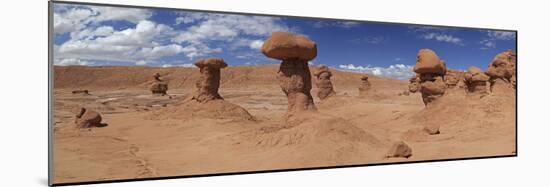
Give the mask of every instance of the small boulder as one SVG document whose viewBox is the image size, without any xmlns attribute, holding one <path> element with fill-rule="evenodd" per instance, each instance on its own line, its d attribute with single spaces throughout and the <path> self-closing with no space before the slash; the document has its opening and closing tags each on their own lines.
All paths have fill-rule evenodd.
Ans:
<svg viewBox="0 0 550 187">
<path fill-rule="evenodd" d="M 387 158 L 396 157 L 409 158 L 411 155 L 412 157 L 412 150 L 406 143 L 402 141 L 399 141 L 394 143 L 386 155 Z"/>
<path fill-rule="evenodd" d="M 101 115 L 97 112 L 89 109 L 84 108 L 80 108 L 80 110 L 76 116 L 75 123 L 77 128 L 82 128 L 101 127 L 106 126 L 106 124 L 101 123 L 102 119 Z"/>
</svg>

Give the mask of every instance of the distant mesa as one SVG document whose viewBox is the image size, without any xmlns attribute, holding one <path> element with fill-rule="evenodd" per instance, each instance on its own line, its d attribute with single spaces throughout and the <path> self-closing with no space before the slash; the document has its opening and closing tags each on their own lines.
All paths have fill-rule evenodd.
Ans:
<svg viewBox="0 0 550 187">
<path fill-rule="evenodd" d="M 422 97 L 423 101 L 426 106 L 440 97 L 444 94 L 447 86 L 443 79 L 443 77 L 446 73 L 447 70 L 444 61 L 440 60 L 440 59 L 435 52 L 429 49 L 421 49 L 417 55 L 417 60 L 414 69 L 415 72 L 420 75 L 420 92 L 422 93 Z"/>
<path fill-rule="evenodd" d="M 277 59 L 282 61 L 277 76 L 280 85 L 288 100 L 288 106 L 287 113 L 298 111 L 317 110 L 314 104 L 312 96 L 310 92 L 312 88 L 311 75 L 308 64 L 308 62 L 316 57 L 317 53 L 317 47 L 315 43 L 306 37 L 285 32 L 273 32 L 269 38 L 264 42 L 261 51 L 266 57 Z"/>
<path fill-rule="evenodd" d="M 167 95 L 168 85 L 166 82 L 161 79 L 161 77 L 160 73 L 157 72 L 153 77 L 154 79 L 154 83 L 151 84 L 150 89 L 153 95 L 163 95 L 161 96 Z"/>
<path fill-rule="evenodd" d="M 75 123 L 77 128 L 84 128 L 99 127 L 103 127 L 108 125 L 104 123 L 100 123 L 103 121 L 102 120 L 101 114 L 97 112 L 90 109 L 85 109 L 87 108 L 81 107 L 76 116 Z"/>
<path fill-rule="evenodd" d="M 322 64 L 318 66 L 317 71 L 313 74 L 316 78 L 316 85 L 318 89 L 318 91 L 317 96 L 322 100 L 323 100 L 327 98 L 336 94 L 334 90 L 333 85 L 331 81 L 332 74 L 328 67 L 327 66 Z"/>
</svg>

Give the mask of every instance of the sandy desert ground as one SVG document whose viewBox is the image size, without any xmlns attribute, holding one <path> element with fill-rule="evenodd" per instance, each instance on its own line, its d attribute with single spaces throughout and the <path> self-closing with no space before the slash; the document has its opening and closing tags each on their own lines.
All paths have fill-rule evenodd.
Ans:
<svg viewBox="0 0 550 187">
<path fill-rule="evenodd" d="M 197 68 L 112 67 L 56 66 L 54 74 L 54 138 L 53 142 L 54 160 L 54 182 L 58 183 L 219 173 L 344 165 L 474 157 L 516 154 L 515 117 L 515 92 L 497 93 L 481 98 L 465 94 L 462 89 L 451 90 L 431 107 L 425 107 L 419 94 L 397 95 L 408 89 L 408 81 L 390 79 L 371 76 L 370 80 L 372 87 L 367 96 L 360 96 L 358 92 L 362 74 L 333 70 L 332 82 L 337 95 L 322 101 L 315 97 L 316 89 L 311 90 L 320 114 L 313 118 L 306 118 L 296 126 L 285 125 L 284 117 L 287 107 L 287 100 L 276 80 L 277 65 L 227 67 L 222 70 L 220 93 L 225 100 L 245 108 L 254 118 L 249 118 L 239 115 L 205 115 L 182 108 L 181 103 L 195 91 L 195 82 L 199 75 Z M 74 129 L 75 110 L 82 106 L 100 112 L 108 126 L 100 128 Z M 168 96 L 153 96 L 148 89 L 153 75 L 158 71 L 169 84 Z M 408 158 L 386 158 L 385 155 L 395 141 L 404 141 L 412 148 L 412 156 Z M 440 127 L 441 134 L 430 135 L 422 131 L 423 127 L 431 123 L 437 123 Z M 90 90 L 90 95 L 70 93 L 78 89 Z"/>
</svg>

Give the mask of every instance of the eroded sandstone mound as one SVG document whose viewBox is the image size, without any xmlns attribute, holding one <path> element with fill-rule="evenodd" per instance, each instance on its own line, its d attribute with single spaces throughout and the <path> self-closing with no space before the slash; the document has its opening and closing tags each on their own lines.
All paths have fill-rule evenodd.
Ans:
<svg viewBox="0 0 550 187">
<path fill-rule="evenodd" d="M 366 74 L 361 77 L 361 84 L 359 88 L 358 87 L 359 91 L 359 94 L 362 95 L 367 95 L 368 92 L 371 88 L 371 84 L 368 79 L 369 79 L 369 76 Z"/>
<path fill-rule="evenodd" d="M 255 119 L 248 111 L 240 106 L 224 100 L 222 96 L 218 93 L 221 79 L 221 69 L 227 67 L 227 65 L 222 58 L 210 58 L 197 60 L 194 65 L 198 67 L 200 72 L 200 77 L 196 83 L 196 92 L 192 97 L 188 98 L 179 105 L 178 106 L 157 111 L 150 117 L 155 119 L 160 118 L 166 118 L 185 119 L 196 118 L 221 119 L 229 119 L 254 121 Z"/>
<path fill-rule="evenodd" d="M 166 95 L 167 93 L 168 87 L 168 83 L 166 82 L 161 79 L 161 75 L 158 73 L 157 73 L 153 76 L 154 78 L 154 82 L 151 84 L 150 89 L 153 95 Z"/>
<path fill-rule="evenodd" d="M 210 58 L 206 59 L 200 59 L 193 64 L 200 69 L 200 78 L 197 80 L 196 85 L 197 90 L 195 94 L 192 99 L 197 101 L 201 103 L 204 103 L 212 100 L 223 99 L 218 92 L 220 84 L 220 69 L 227 67 L 227 65 L 222 58 Z"/>
<path fill-rule="evenodd" d="M 311 74 L 308 66 L 308 62 L 316 57 L 317 53 L 317 48 L 315 43 L 304 36 L 300 36 L 285 32 L 273 32 L 269 38 L 264 43 L 261 50 L 264 55 L 271 58 L 282 60 L 277 76 L 280 85 L 288 100 L 288 112 L 297 111 L 316 110 L 311 93 L 310 92 L 312 87 L 311 78 Z"/>
<path fill-rule="evenodd" d="M 515 88 L 515 83 L 516 65 L 517 61 L 515 52 L 511 50 L 507 50 L 496 55 L 492 61 L 488 66 L 486 73 L 490 78 L 489 80 L 491 92 L 496 93 L 502 93 L 511 92 L 512 89 Z"/>
<path fill-rule="evenodd" d="M 464 82 L 466 86 L 467 92 L 471 94 L 477 94 L 483 96 L 488 94 L 489 92 L 489 82 L 490 77 L 485 74 L 482 70 L 476 67 L 472 66 L 470 66 L 464 76 Z"/>
<path fill-rule="evenodd" d="M 422 94 L 422 98 L 425 105 L 427 105 L 443 95 L 445 92 L 447 86 L 442 77 L 446 74 L 446 66 L 444 62 L 439 58 L 435 52 L 429 49 L 421 49 L 417 55 L 417 60 L 414 69 L 415 72 L 420 75 L 420 90 L 419 90 Z"/>
<path fill-rule="evenodd" d="M 325 65 L 319 65 L 316 72 L 315 71 L 314 75 L 316 78 L 316 82 L 315 82 L 318 89 L 317 96 L 322 100 L 326 99 L 327 98 L 336 94 L 333 87 L 331 80 L 332 74 L 328 67 Z"/>
<path fill-rule="evenodd" d="M 82 108 L 81 107 L 76 116 L 75 123 L 77 128 L 84 128 L 99 127 L 103 127 L 107 125 L 103 123 L 102 122 L 101 124 L 102 120 L 101 114 L 97 112 L 90 109 Z"/>
<path fill-rule="evenodd" d="M 447 88 L 451 89 L 458 88 L 464 88 L 464 72 L 455 70 L 452 70 L 448 69 L 444 77 Z"/>
</svg>

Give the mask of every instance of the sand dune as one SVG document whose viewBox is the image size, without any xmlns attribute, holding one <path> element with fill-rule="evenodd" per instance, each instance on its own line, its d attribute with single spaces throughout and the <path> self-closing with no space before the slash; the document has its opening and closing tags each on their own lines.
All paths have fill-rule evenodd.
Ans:
<svg viewBox="0 0 550 187">
<path fill-rule="evenodd" d="M 359 96 L 358 89 L 362 74 L 332 70 L 332 81 L 336 95 L 322 101 L 314 97 L 318 112 L 292 116 L 285 120 L 287 100 L 276 80 L 277 65 L 230 67 L 223 69 L 219 94 L 228 102 L 245 109 L 253 118 L 249 118 L 238 109 L 228 113 L 214 114 L 203 114 L 189 110 L 186 101 L 193 92 L 199 74 L 197 68 L 109 67 L 89 67 L 79 66 L 55 67 L 54 102 L 54 165 L 55 183 L 217 173 L 344 165 L 503 155 L 515 155 L 515 94 L 513 90 L 480 98 L 467 95 L 461 90 L 453 90 L 428 107 L 424 106 L 420 94 L 397 95 L 408 88 L 408 81 L 396 80 L 371 76 L 372 88 L 367 95 Z M 82 106 L 100 112 L 108 126 L 102 128 L 74 129 L 74 110 Z M 160 73 L 169 85 L 168 96 L 152 96 L 148 88 L 156 71 Z M 412 149 L 412 156 L 408 158 L 384 158 L 394 141 L 405 141 Z M 440 124 L 440 134 L 430 135 L 423 131 L 423 127 L 432 123 Z M 91 95 L 71 93 L 78 89 L 88 89 Z"/>
</svg>

